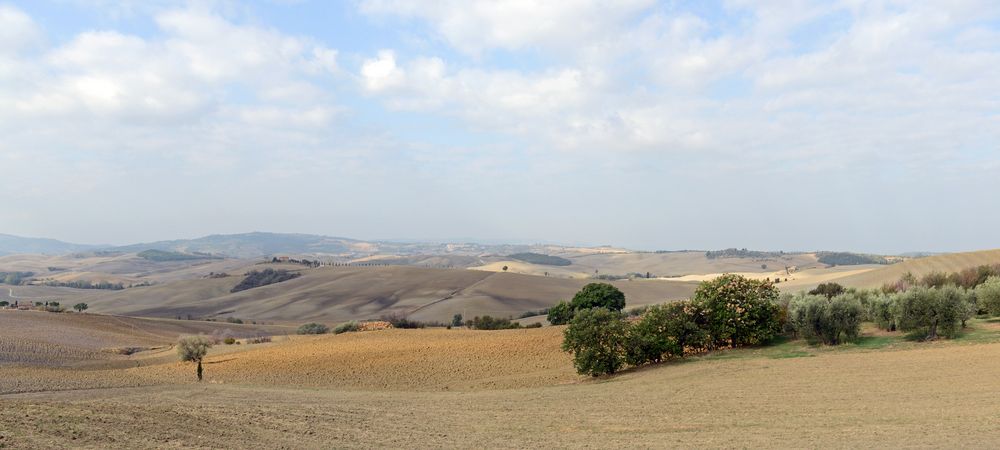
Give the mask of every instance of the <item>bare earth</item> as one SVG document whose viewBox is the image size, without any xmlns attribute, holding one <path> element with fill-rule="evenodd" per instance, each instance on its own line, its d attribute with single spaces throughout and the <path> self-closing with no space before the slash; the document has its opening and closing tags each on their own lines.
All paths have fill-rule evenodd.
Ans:
<svg viewBox="0 0 1000 450">
<path fill-rule="evenodd" d="M 994 447 L 1000 436 L 1000 343 L 972 340 L 904 345 L 877 350 L 804 348 L 806 354 L 777 355 L 756 350 L 735 351 L 627 372 L 609 379 L 588 379 L 574 375 L 568 356 L 560 351 L 561 327 L 493 332 L 453 330 L 397 330 L 298 338 L 257 346 L 216 346 L 206 365 L 206 383 L 194 383 L 193 367 L 168 360 L 138 367 L 86 370 L 0 365 L 0 445 L 12 448 L 179 448 L 566 447 L 744 447 Z M 982 322 L 979 326 L 995 331 L 996 324 Z"/>
</svg>

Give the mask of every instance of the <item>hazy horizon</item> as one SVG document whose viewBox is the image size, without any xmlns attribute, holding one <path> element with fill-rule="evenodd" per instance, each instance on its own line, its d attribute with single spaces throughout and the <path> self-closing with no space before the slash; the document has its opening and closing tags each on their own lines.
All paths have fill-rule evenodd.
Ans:
<svg viewBox="0 0 1000 450">
<path fill-rule="evenodd" d="M 986 1 L 938 3 L 856 2 L 682 2 L 582 0 L 539 4 L 447 1 L 430 4 L 406 0 L 209 2 L 68 0 L 29 2 L 0 0 L 0 188 L 8 195 L 0 221 L 0 233 L 81 243 L 119 245 L 261 230 L 384 240 L 405 236 L 426 242 L 465 240 L 617 246 L 642 250 L 749 248 L 765 250 L 836 250 L 882 253 L 965 251 L 1000 247 L 994 236 L 1000 217 L 990 194 L 1000 189 L 1000 5 Z"/>
</svg>

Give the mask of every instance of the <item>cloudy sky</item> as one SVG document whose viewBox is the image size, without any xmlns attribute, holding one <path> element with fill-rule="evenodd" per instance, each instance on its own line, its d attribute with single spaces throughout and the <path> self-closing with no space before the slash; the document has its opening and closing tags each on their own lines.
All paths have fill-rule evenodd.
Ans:
<svg viewBox="0 0 1000 450">
<path fill-rule="evenodd" d="M 784 250 L 950 251 L 1000 247 L 1000 4 L 994 1 L 707 1 L 597 0 L 531 1 L 411 0 L 202 2 L 82 0 L 0 2 L 0 233 L 114 244 L 256 230 L 313 233 L 373 239 L 467 240 L 619 245 L 642 249 L 713 249 L 733 246 Z"/>
</svg>

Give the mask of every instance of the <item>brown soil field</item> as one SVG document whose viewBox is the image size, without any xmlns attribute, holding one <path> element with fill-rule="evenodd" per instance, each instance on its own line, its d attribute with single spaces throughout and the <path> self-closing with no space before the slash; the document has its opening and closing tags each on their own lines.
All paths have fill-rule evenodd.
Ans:
<svg viewBox="0 0 1000 450">
<path fill-rule="evenodd" d="M 206 365 L 207 383 L 194 383 L 192 366 L 175 363 L 111 371 L 47 370 L 79 382 L 77 390 L 0 395 L 0 444 L 13 448 L 248 448 L 496 447 L 503 448 L 548 447 L 572 448 L 635 447 L 717 448 L 776 447 L 930 447 L 991 448 L 1000 438 L 1000 379 L 992 375 L 1000 369 L 1000 342 L 966 341 L 909 344 L 882 350 L 805 348 L 811 357 L 768 357 L 755 350 L 735 351 L 632 371 L 610 378 L 590 379 L 573 375 L 567 356 L 558 351 L 559 328 L 487 332 L 448 330 L 397 330 L 305 338 L 213 356 Z M 38 377 L 31 372 L 0 369 L 0 379 Z"/>
<path fill-rule="evenodd" d="M 246 336 L 262 333 L 270 335 L 287 333 L 294 330 L 277 326 L 261 326 L 193 321 L 159 320 L 87 314 L 0 310 L 0 367 L 15 365 L 85 367 L 104 366 L 111 362 L 127 363 L 140 360 L 158 352 L 139 352 L 132 355 L 116 354 L 115 350 L 128 348 L 157 350 L 169 347 L 182 335 L 197 334 L 210 334 L 214 331 L 229 330 L 236 336 Z"/>
<path fill-rule="evenodd" d="M 296 279 L 231 294 L 229 290 L 239 282 L 241 277 L 190 280 L 110 292 L 96 292 L 83 298 L 95 312 L 145 317 L 221 317 L 232 316 L 248 319 L 299 323 L 307 321 L 324 321 L 332 324 L 350 320 L 375 319 L 387 313 L 409 314 L 416 320 L 449 321 L 454 313 L 460 313 L 470 318 L 476 315 L 517 316 L 526 311 L 545 308 L 572 297 L 583 285 L 594 280 L 557 278 L 459 269 L 435 269 L 401 266 L 377 267 L 325 267 L 305 270 L 298 266 L 302 276 Z M 626 294 L 630 306 L 655 303 L 689 297 L 698 283 L 661 280 L 614 281 Z"/>
</svg>

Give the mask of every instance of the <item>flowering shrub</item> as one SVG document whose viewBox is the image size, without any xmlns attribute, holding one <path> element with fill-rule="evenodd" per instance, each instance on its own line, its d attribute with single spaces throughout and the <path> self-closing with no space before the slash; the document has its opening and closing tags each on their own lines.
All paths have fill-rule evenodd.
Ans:
<svg viewBox="0 0 1000 450">
<path fill-rule="evenodd" d="M 777 303 L 779 291 L 770 281 L 749 279 L 739 275 L 727 274 L 708 281 L 702 282 L 695 292 L 693 303 L 704 311 L 707 330 L 711 338 L 708 348 L 740 347 L 765 343 L 779 334 L 782 328 L 780 309 Z"/>
</svg>

